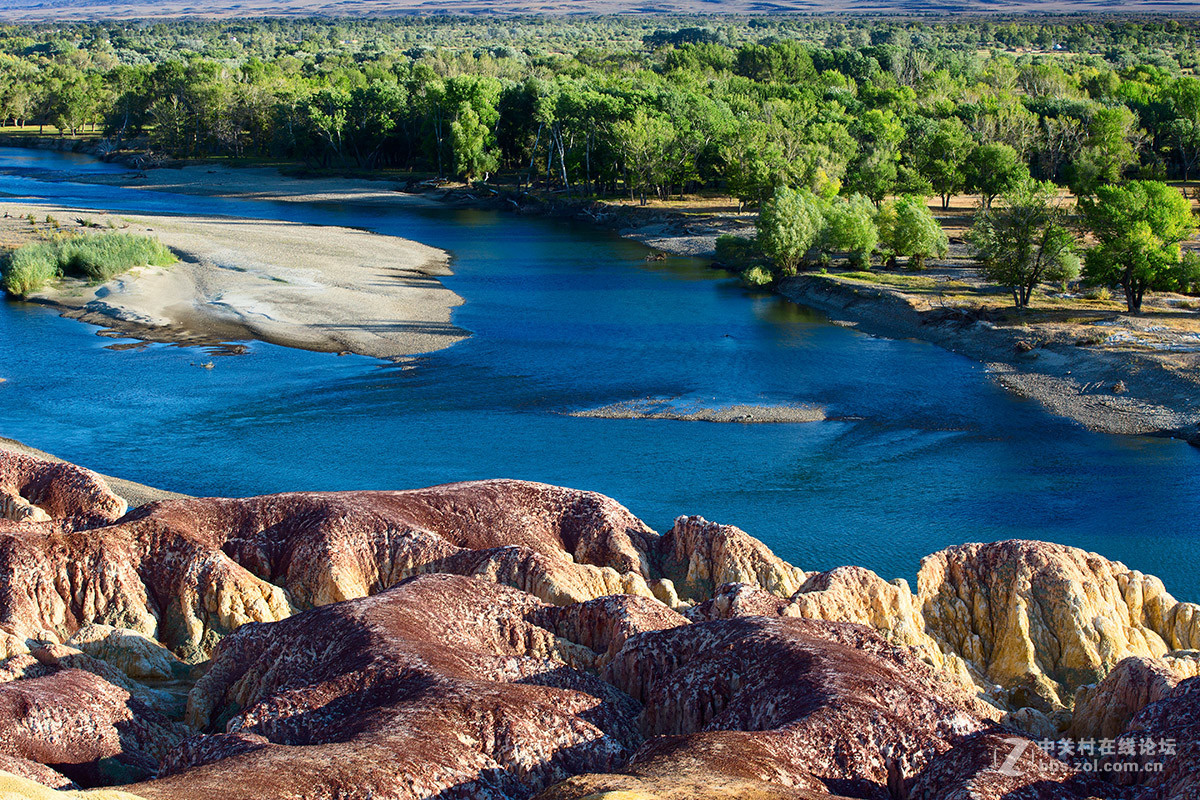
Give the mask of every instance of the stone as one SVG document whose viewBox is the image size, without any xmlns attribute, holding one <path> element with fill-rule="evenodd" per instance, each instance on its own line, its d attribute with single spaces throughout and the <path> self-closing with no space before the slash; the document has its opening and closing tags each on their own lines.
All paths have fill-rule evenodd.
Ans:
<svg viewBox="0 0 1200 800">
<path fill-rule="evenodd" d="M 681 600 L 699 602 L 710 598 L 717 587 L 729 583 L 743 583 L 758 587 L 778 596 L 789 597 L 799 589 L 805 578 L 805 573 L 774 555 L 765 545 L 736 527 L 710 522 L 699 516 L 677 518 L 672 528 L 655 543 L 654 551 L 660 574 L 671 581 Z"/>
<path fill-rule="evenodd" d="M 123 791 L 110 789 L 93 790 L 82 792 L 68 790 L 64 791 L 56 791 L 56 787 L 50 787 L 17 770 L 10 770 L 5 767 L 0 773 L 0 800 L 145 800 Z M 5 761 L 0 758 L 0 766 L 6 765 Z"/>
<path fill-rule="evenodd" d="M 1093 800 L 1121 797 L 1116 787 L 1092 780 L 1075 768 L 1047 754 L 1033 741 L 1014 732 L 1001 729 L 988 729 L 974 734 L 960 742 L 956 746 L 933 757 L 928 765 L 908 787 L 907 800 Z"/>
<path fill-rule="evenodd" d="M 279 495 L 241 500 L 195 499 L 163 501 L 143 506 L 118 524 L 81 533 L 61 528 L 28 526 L 7 533 L 0 527 L 0 564 L 9 563 L 13 580 L 0 589 L 0 624 L 12 655 L 25 649 L 24 640 L 46 636 L 65 642 L 92 623 L 121 628 L 160 642 L 185 662 L 207 659 L 219 639 L 246 623 L 278 621 L 303 608 L 376 593 L 418 573 L 443 572 L 477 575 L 513 585 L 553 603 L 565 604 L 616 594 L 653 595 L 647 554 L 657 537 L 616 502 L 597 494 L 514 481 L 486 481 L 417 491 Z M 655 589 L 669 597 L 670 585 L 656 580 Z"/>
<path fill-rule="evenodd" d="M 593 665 L 597 669 L 604 668 L 631 637 L 645 632 L 663 630 L 689 624 L 688 618 L 669 608 L 659 601 L 634 595 L 613 595 L 567 606 L 549 606 L 535 611 L 530 619 L 536 624 L 571 642 L 581 645 L 599 654 Z"/>
<path fill-rule="evenodd" d="M 221 796 L 225 799 L 304 796 L 311 799 L 422 798 L 452 793 L 466 797 L 524 798 L 577 772 L 612 770 L 625 762 L 641 740 L 635 722 L 638 707 L 630 698 L 571 664 L 593 661 L 599 654 L 533 623 L 548 606 L 528 593 L 479 579 L 447 575 L 419 576 L 371 597 L 327 605 L 272 624 L 248 625 L 221 641 L 209 670 L 192 691 L 188 721 L 209 735 L 183 743 L 168 760 L 162 777 L 129 788 L 146 799 Z M 616 631 L 621 625 L 601 618 L 594 630 Z M 591 610 L 573 615 L 576 620 L 593 617 Z M 598 647 L 605 637 L 591 636 Z"/>
<path fill-rule="evenodd" d="M 10 776 L 24 779 L 52 789 L 75 789 L 79 786 L 64 775 L 42 764 L 23 758 L 0 754 L 0 798 L 4 798 L 4 791 L 14 791 L 5 786 L 5 779 Z"/>
<path fill-rule="evenodd" d="M 1157 659 L 1133 656 L 1124 659 L 1099 683 L 1079 688 L 1075 693 L 1073 715 L 1068 735 L 1074 738 L 1115 738 L 1123 732 L 1132 718 L 1144 708 L 1167 697 L 1182 680 L 1200 675 L 1200 654 L 1181 653 Z"/>
<path fill-rule="evenodd" d="M 1168 695 L 1144 708 L 1135 715 L 1116 744 L 1117 753 L 1107 761 L 1121 763 L 1122 770 L 1113 774 L 1119 785 L 1131 787 L 1134 800 L 1191 800 L 1200 795 L 1200 678 L 1190 678 L 1177 684 Z M 1152 742 L 1153 752 L 1144 752 L 1143 742 Z M 1170 743 L 1169 753 L 1159 749 L 1162 742 Z M 1129 748 L 1136 754 L 1127 756 L 1120 751 Z M 1135 772 L 1127 768 L 1132 764 L 1139 766 Z"/>
<path fill-rule="evenodd" d="M 962 545 L 924 559 L 916 589 L 854 566 L 806 574 L 739 528 L 683 516 L 660 537 L 615 501 L 594 493 L 518 481 L 482 481 L 400 492 L 293 493 L 256 498 L 163 500 L 124 515 L 100 480 L 86 470 L 2 457 L 0 475 L 0 770 L 53 786 L 133 780 L 138 796 L 176 800 L 302 795 L 319 800 L 463 794 L 507 800 L 589 797 L 901 797 L 910 790 L 951 797 L 1077 797 L 1080 781 L 1029 753 L 1033 783 L 1007 783 L 981 760 L 999 737 L 1131 736 L 1140 725 L 1158 731 L 1188 714 L 1187 678 L 1197 674 L 1200 617 L 1194 604 L 1176 602 L 1156 579 L 1079 549 L 1026 541 Z M 1200 763 L 1183 749 L 1167 776 L 1132 791 L 1187 790 L 1186 773 Z M 180 696 L 195 681 L 184 712 Z"/>
<path fill-rule="evenodd" d="M 69 520 L 78 526 L 98 524 L 115 521 L 127 511 L 127 504 L 111 490 L 103 479 L 95 473 L 71 464 L 51 461 L 11 450 L 0 450 L 0 517 L 18 522 L 44 522 L 54 520 Z"/>
<path fill-rule="evenodd" d="M 981 687 L 996 683 L 1003 691 L 1002 701 L 1010 708 L 1033 707 L 1048 713 L 1069 707 L 1076 688 L 1101 680 L 1121 659 L 1133 655 L 1159 657 L 1174 649 L 1189 649 L 1196 636 L 1196 617 L 1192 604 L 1177 603 L 1164 589 L 1160 581 L 1083 550 L 1050 543 L 1013 540 L 993 543 L 960 545 L 924 558 L 918 577 L 918 599 L 925 621 L 925 628 L 944 652 L 957 654 L 968 663 Z"/>
<path fill-rule="evenodd" d="M 970 693 L 944 681 L 909 650 L 890 645 L 880 634 L 864 626 L 784 617 L 746 617 L 687 625 L 631 638 L 604 671 L 604 678 L 643 704 L 639 725 L 647 739 L 625 772 L 663 782 L 676 774 L 692 781 L 700 774 L 713 781 L 759 782 L 820 793 L 868 797 L 886 793 L 888 784 L 918 773 L 932 755 L 951 747 L 956 739 L 983 727 L 982 704 Z"/>
<path fill-rule="evenodd" d="M 747 584 L 729 584 L 719 587 L 712 598 L 686 612 L 691 619 L 725 619 L 746 616 L 785 616 L 862 624 L 874 628 L 895 644 L 914 648 L 923 660 L 939 669 L 946 678 L 973 690 L 975 686 L 965 662 L 952 653 L 946 653 L 924 630 L 924 619 L 906 582 L 886 583 L 873 572 L 857 567 L 843 567 L 827 572 L 809 574 L 797 592 L 788 600 Z"/>
<path fill-rule="evenodd" d="M 153 774 L 164 752 L 187 736 L 186 730 L 139 702 L 124 690 L 91 673 L 72 669 L 62 669 L 41 677 L 23 679 L 0 684 L 0 754 L 45 765 L 82 786 L 100 786 L 127 783 Z"/>
<path fill-rule="evenodd" d="M 140 681 L 166 681 L 178 678 L 186 674 L 189 669 L 167 649 L 156 641 L 139 632 L 96 623 L 91 623 L 76 631 L 66 643 L 93 658 L 104 661 L 119 669 L 130 678 Z"/>
</svg>

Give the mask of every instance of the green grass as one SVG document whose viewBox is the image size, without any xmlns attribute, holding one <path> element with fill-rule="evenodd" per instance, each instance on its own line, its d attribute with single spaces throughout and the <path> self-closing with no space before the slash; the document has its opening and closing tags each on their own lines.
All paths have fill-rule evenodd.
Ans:
<svg viewBox="0 0 1200 800">
<path fill-rule="evenodd" d="M 968 293 L 974 294 L 978 292 L 969 284 L 961 281 L 936 279 L 932 277 L 919 275 L 863 271 L 849 271 L 851 272 L 831 273 L 832 277 L 865 283 L 888 286 L 912 292 L 923 293 L 934 291 L 951 294 Z"/>
<path fill-rule="evenodd" d="M 863 271 L 837 273 L 836 278 L 847 279 L 868 283 L 892 286 L 907 289 L 932 289 L 936 287 L 937 281 L 931 277 L 915 275 L 904 275 Z"/>
<path fill-rule="evenodd" d="M 176 262 L 174 254 L 154 238 L 121 232 L 106 232 L 72 237 L 57 237 L 49 241 L 28 244 L 11 253 L 0 268 L 0 284 L 10 295 L 25 296 L 64 276 L 83 278 L 100 284 L 134 267 L 146 265 L 164 266 Z"/>
</svg>

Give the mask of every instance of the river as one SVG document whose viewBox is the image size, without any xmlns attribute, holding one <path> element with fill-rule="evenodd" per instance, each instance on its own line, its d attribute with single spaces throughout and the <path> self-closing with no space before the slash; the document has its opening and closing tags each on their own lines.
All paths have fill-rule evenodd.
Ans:
<svg viewBox="0 0 1200 800">
<path fill-rule="evenodd" d="M 914 578 L 921 556 L 952 544 L 1016 537 L 1044 539 L 1086 548 L 1160 577 L 1180 599 L 1200 600 L 1200 572 L 1191 566 L 1197 534 L 1189 520 L 1200 499 L 1200 450 L 1178 441 L 1093 434 L 995 386 L 982 366 L 926 343 L 875 338 L 835 325 L 814 311 L 757 291 L 690 258 L 646 263 L 646 248 L 587 226 L 485 211 L 401 209 L 215 199 L 69 182 L 68 172 L 116 169 L 82 156 L 0 148 L 0 209 L 17 210 L 18 198 L 132 212 L 215 214 L 359 227 L 448 249 L 455 273 L 443 282 L 466 300 L 453 319 L 471 338 L 402 366 L 252 343 L 245 355 L 222 357 L 197 349 L 97 337 L 97 329 L 32 304 L 0 303 L 0 432 L 96 470 L 191 494 L 236 496 L 290 490 L 401 489 L 490 476 L 529 479 L 594 490 L 613 496 L 659 531 L 685 513 L 740 526 L 806 571 L 856 563 L 891 577 Z M 580 418 L 566 412 L 645 397 L 676 398 L 705 405 L 814 403 L 826 407 L 831 420 L 804 424 L 746 424 Z"/>
</svg>

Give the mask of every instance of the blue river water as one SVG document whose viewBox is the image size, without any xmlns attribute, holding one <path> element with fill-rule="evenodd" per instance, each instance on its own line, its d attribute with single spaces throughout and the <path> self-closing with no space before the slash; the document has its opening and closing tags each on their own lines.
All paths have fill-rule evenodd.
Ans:
<svg viewBox="0 0 1200 800">
<path fill-rule="evenodd" d="M 1200 498 L 1200 451 L 1179 441 L 1094 434 L 998 389 L 979 365 L 926 343 L 875 338 L 831 324 L 820 313 L 746 288 L 691 258 L 647 263 L 645 248 L 589 227 L 493 212 L 274 203 L 206 198 L 65 182 L 64 172 L 117 169 L 81 156 L 0 149 L 0 210 L 18 211 L 21 198 L 127 211 L 214 214 L 353 226 L 420 241 L 452 252 L 454 274 L 443 282 L 466 300 L 453 318 L 471 337 L 403 366 L 253 343 L 245 355 L 216 358 L 203 350 L 165 345 L 119 348 L 91 327 L 32 304 L 0 303 L 0 433 L 104 472 L 192 494 L 232 496 L 300 489 L 411 488 L 452 481 L 500 476 L 549 482 L 608 493 L 660 531 L 685 512 L 740 526 L 805 570 L 859 563 L 887 577 L 913 578 L 922 556 L 951 544 L 1016 537 L 1045 539 L 1080 546 L 1158 576 L 1181 598 L 1200 600 L 1200 574 L 1193 566 L 1198 533 L 1190 520 Z M 736 403 L 820 403 L 837 420 L 800 424 L 736 424 L 571 417 L 566 412 L 644 397 L 678 398 L 714 406 Z"/>
</svg>

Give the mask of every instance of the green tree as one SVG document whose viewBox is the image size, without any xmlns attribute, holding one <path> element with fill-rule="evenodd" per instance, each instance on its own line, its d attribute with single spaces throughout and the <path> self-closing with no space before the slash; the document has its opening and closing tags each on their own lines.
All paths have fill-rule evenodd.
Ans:
<svg viewBox="0 0 1200 800">
<path fill-rule="evenodd" d="M 877 222 L 880 240 L 892 264 L 897 256 L 906 256 L 911 269 L 923 269 L 927 258 L 931 256 L 944 257 L 948 251 L 948 237 L 930 211 L 923 197 L 912 195 L 903 195 L 884 205 L 879 214 Z"/>
<path fill-rule="evenodd" d="M 848 182 L 849 188 L 870 198 L 877 207 L 896 187 L 900 157 L 899 146 L 905 135 L 904 127 L 891 110 L 871 109 L 858 118 L 854 131 L 860 147 L 860 155 L 851 168 Z"/>
<path fill-rule="evenodd" d="M 1079 261 L 1075 251 L 1075 240 L 1067 224 L 1067 216 L 1057 199 L 1056 187 L 1050 182 L 1028 181 L 1005 195 L 1003 207 L 996 207 L 980 212 L 966 238 L 972 248 L 986 278 L 1008 288 L 1012 294 L 1016 307 L 1022 309 L 1028 306 L 1033 291 L 1041 281 L 1066 281 L 1078 277 Z"/>
<path fill-rule="evenodd" d="M 933 190 L 942 198 L 942 209 L 948 209 L 951 196 L 963 188 L 966 178 L 964 169 L 967 155 L 970 151 L 971 140 L 964 124 L 956 118 L 939 120 L 919 137 L 914 149 L 917 168 L 921 175 L 928 180 Z"/>
<path fill-rule="evenodd" d="M 447 117 L 450 121 L 451 162 L 455 173 L 469 182 L 498 168 L 498 152 L 495 145 L 495 127 L 498 120 L 497 105 L 500 93 L 500 83 L 493 78 L 473 76 L 458 76 L 447 80 L 445 95 Z"/>
<path fill-rule="evenodd" d="M 823 211 L 824 226 L 820 236 L 820 245 L 823 250 L 831 252 L 847 252 L 854 263 L 861 267 L 869 266 L 871 256 L 879 240 L 879 234 L 875 221 L 875 209 L 869 198 L 857 194 L 847 198 L 835 197 L 827 202 Z"/>
<path fill-rule="evenodd" d="M 1084 273 L 1089 279 L 1099 283 L 1120 285 L 1124 292 L 1129 313 L 1139 313 L 1145 292 L 1177 268 L 1181 260 L 1180 242 L 1192 235 L 1196 227 L 1189 201 L 1176 189 L 1156 181 L 1134 181 L 1124 185 L 1107 185 L 1098 187 L 1095 196 L 1081 199 L 1080 206 L 1098 244 L 1086 253 Z"/>
<path fill-rule="evenodd" d="M 1010 192 L 1029 179 L 1029 170 L 1023 159 L 1010 145 L 998 143 L 977 146 L 966 159 L 965 172 L 967 188 L 981 195 L 985 209 L 990 208 L 995 197 Z"/>
<path fill-rule="evenodd" d="M 661 196 L 661 185 L 655 179 L 663 174 L 667 151 L 674 136 L 674 127 L 664 118 L 649 115 L 644 111 L 639 109 L 631 120 L 620 120 L 614 127 L 614 136 L 620 144 L 620 150 L 626 169 L 626 182 L 631 198 L 637 193 L 644 206 L 647 187 L 653 185 Z"/>
<path fill-rule="evenodd" d="M 763 204 L 757 223 L 757 239 L 761 250 L 785 274 L 793 274 L 816 243 L 825 223 L 821 199 L 807 189 L 795 189 L 779 187 L 769 201 Z"/>
</svg>

